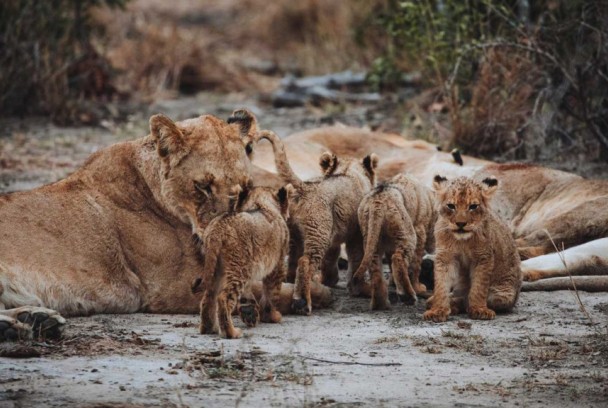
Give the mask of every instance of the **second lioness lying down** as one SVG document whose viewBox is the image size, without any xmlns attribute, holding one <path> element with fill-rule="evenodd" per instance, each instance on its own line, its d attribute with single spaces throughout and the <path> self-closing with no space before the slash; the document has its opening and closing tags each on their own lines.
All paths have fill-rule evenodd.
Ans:
<svg viewBox="0 0 608 408">
<path fill-rule="evenodd" d="M 434 293 L 427 303 L 428 310 L 424 313 L 424 319 L 439 322 L 447 321 L 448 315 L 461 313 L 466 311 L 472 319 L 493 319 L 498 311 L 510 311 L 516 303 L 520 290 L 522 280 L 519 255 L 513 238 L 508 228 L 494 213 L 489 205 L 489 200 L 497 189 L 498 181 L 492 177 L 487 177 L 480 183 L 470 178 L 460 177 L 450 181 L 443 177 L 437 175 L 434 180 L 434 188 L 437 194 L 437 210 L 439 215 L 435 228 L 436 252 L 434 278 Z"/>
<path fill-rule="evenodd" d="M 430 253 L 434 251 L 433 227 L 436 219 L 433 192 L 409 175 L 399 174 L 388 181 L 379 185 L 364 197 L 358 209 L 358 217 L 365 244 L 365 255 L 354 277 L 361 279 L 366 270 L 370 269 L 371 285 L 371 308 L 375 310 L 389 308 L 386 284 L 382 272 L 382 257 L 386 254 L 390 262 L 392 276 L 398 297 L 406 303 L 415 303 L 417 295 L 426 291 L 426 287 L 419 282 L 420 268 L 425 249 Z"/>
</svg>

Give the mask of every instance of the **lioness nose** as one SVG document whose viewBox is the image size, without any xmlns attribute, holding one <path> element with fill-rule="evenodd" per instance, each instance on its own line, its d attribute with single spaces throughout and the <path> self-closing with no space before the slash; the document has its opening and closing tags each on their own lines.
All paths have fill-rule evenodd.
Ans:
<svg viewBox="0 0 608 408">
<path fill-rule="evenodd" d="M 456 222 L 456 225 L 461 229 L 463 229 L 465 227 L 467 223 L 465 222 Z"/>
</svg>

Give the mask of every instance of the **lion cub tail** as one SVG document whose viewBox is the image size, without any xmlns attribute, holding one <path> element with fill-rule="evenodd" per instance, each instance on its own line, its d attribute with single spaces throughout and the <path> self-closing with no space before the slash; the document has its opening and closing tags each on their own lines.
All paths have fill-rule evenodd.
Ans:
<svg viewBox="0 0 608 408">
<path fill-rule="evenodd" d="M 257 135 L 257 141 L 264 139 L 268 140 L 272 144 L 275 160 L 275 164 L 278 174 L 282 178 L 288 183 L 292 184 L 297 191 L 301 190 L 303 182 L 295 173 L 291 167 L 286 154 L 283 142 L 280 139 L 273 131 L 263 130 Z"/>
<path fill-rule="evenodd" d="M 385 215 L 385 207 L 380 203 L 372 203 L 368 212 L 367 225 L 367 230 L 365 236 L 365 240 L 364 255 L 360 265 L 353 277 L 356 278 L 363 278 L 365 271 L 369 269 L 374 256 L 376 254 Z"/>
</svg>

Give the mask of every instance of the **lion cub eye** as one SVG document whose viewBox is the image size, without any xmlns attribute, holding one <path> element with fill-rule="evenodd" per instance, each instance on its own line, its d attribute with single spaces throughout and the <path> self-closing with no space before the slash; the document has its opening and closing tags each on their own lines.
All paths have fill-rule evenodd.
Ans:
<svg viewBox="0 0 608 408">
<path fill-rule="evenodd" d="M 451 204 L 447 204 L 447 207 L 448 209 L 453 211 L 456 208 L 455 205 L 450 203 Z"/>
<path fill-rule="evenodd" d="M 197 191 L 206 195 L 210 195 L 212 192 L 211 186 L 208 182 L 200 181 L 194 181 L 194 186 Z"/>
<path fill-rule="evenodd" d="M 470 205 L 469 206 L 469 210 L 472 211 L 476 210 L 479 206 L 478 204 L 472 204 Z"/>
</svg>

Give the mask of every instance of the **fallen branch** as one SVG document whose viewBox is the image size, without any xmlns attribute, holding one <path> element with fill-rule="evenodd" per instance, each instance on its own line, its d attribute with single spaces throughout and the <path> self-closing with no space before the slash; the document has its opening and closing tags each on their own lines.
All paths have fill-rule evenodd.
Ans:
<svg viewBox="0 0 608 408">
<path fill-rule="evenodd" d="M 311 360 L 326 363 L 333 364 L 352 365 L 375 366 L 401 366 L 401 363 L 366 363 L 358 362 L 340 361 L 336 361 L 321 359 L 313 357 L 307 356 L 298 356 L 305 360 Z"/>
</svg>

